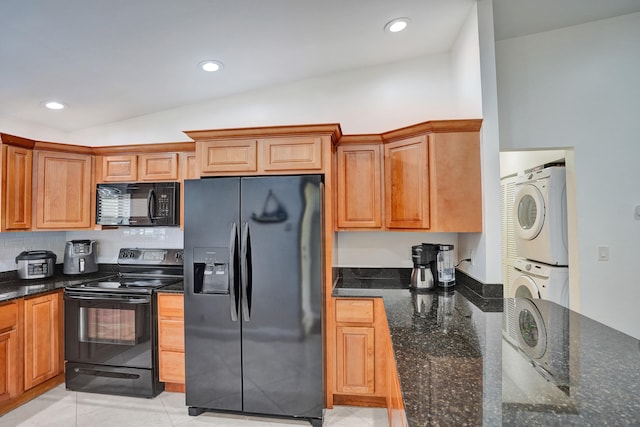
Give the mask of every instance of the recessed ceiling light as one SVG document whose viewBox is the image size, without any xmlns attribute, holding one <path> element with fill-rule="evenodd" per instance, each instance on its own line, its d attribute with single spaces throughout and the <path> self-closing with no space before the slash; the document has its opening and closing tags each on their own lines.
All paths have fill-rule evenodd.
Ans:
<svg viewBox="0 0 640 427">
<path fill-rule="evenodd" d="M 60 110 L 65 108 L 65 105 L 57 101 L 48 101 L 44 103 L 44 104 L 46 108 L 54 110 Z"/>
<path fill-rule="evenodd" d="M 387 23 L 384 27 L 385 32 L 389 32 L 394 33 L 402 31 L 407 27 L 409 20 L 410 22 L 409 18 L 403 17 L 399 18 L 397 18 L 392 20 Z"/>
<path fill-rule="evenodd" d="M 223 68 L 223 63 L 219 61 L 215 60 L 204 60 L 206 61 L 202 61 L 198 64 L 199 68 L 201 68 L 205 71 L 210 72 L 214 72 L 219 70 Z"/>
</svg>

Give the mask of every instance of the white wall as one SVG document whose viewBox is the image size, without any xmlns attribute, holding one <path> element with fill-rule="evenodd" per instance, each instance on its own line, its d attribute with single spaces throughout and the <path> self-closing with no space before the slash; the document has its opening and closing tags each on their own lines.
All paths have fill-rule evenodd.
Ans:
<svg viewBox="0 0 640 427">
<path fill-rule="evenodd" d="M 344 134 L 379 133 L 429 120 L 481 117 L 479 77 L 479 53 L 477 45 L 477 18 L 473 8 L 451 53 L 432 55 L 380 66 L 334 74 L 234 96 L 196 105 L 187 106 L 129 120 L 71 133 L 63 142 L 95 146 L 186 141 L 185 130 L 314 123 L 340 123 Z M 410 266 L 410 245 L 422 242 L 437 242 L 457 244 L 457 234 L 409 233 L 352 233 L 339 233 L 336 260 L 340 266 L 355 266 L 360 265 L 394 267 Z M 67 239 L 82 238 L 93 238 L 99 241 L 99 262 L 114 262 L 118 247 L 144 245 L 182 247 L 182 235 L 168 234 L 165 240 L 156 241 L 150 236 L 128 236 L 112 230 L 98 233 L 89 232 L 67 233 Z M 498 157 L 497 145 L 484 150 Z M 482 267 L 476 277 L 482 281 L 486 269 Z M 367 255 L 363 260 L 360 248 L 368 248 Z M 478 260 L 483 258 L 480 247 Z M 34 137 L 30 134 L 20 134 L 26 137 Z M 494 267 L 499 270 L 499 263 Z"/>
<path fill-rule="evenodd" d="M 476 279 L 486 283 L 502 283 L 501 258 L 501 246 L 499 160 L 498 118 L 493 25 L 493 5 L 491 0 L 478 0 L 477 5 L 477 28 L 474 45 L 478 45 L 479 53 L 477 64 L 473 66 L 479 75 L 481 86 L 481 95 L 480 102 L 483 120 L 481 132 L 481 149 L 483 201 L 483 233 L 460 233 L 459 238 L 459 252 L 462 258 L 471 256 L 474 264 L 464 263 L 459 267 Z"/>
<path fill-rule="evenodd" d="M 70 143 L 93 145 L 112 145 L 183 141 L 190 140 L 181 131 L 189 130 L 318 123 L 341 123 L 343 133 L 379 133 L 428 120 L 456 118 L 458 109 L 451 82 L 450 57 L 447 53 L 422 57 L 406 61 L 339 73 L 238 95 L 203 103 L 183 107 L 72 133 Z"/>
<path fill-rule="evenodd" d="M 8 232 L 4 233 L 0 233 L 0 272 L 16 270 L 15 257 L 24 250 L 49 250 L 55 253 L 57 257 L 56 263 L 63 263 L 64 248 L 66 239 L 65 232 Z"/>
<path fill-rule="evenodd" d="M 515 149 L 573 147 L 574 176 L 576 191 L 577 234 L 579 263 L 579 309 L 584 314 L 640 339 L 640 310 L 636 307 L 640 297 L 637 267 L 640 252 L 636 245 L 640 240 L 640 221 L 634 217 L 634 206 L 640 204 L 640 168 L 636 165 L 640 156 L 638 106 L 640 95 L 640 50 L 637 45 L 640 35 L 640 14 L 636 13 L 614 18 L 542 33 L 500 41 L 496 45 L 501 149 Z M 610 246 L 610 262 L 597 261 L 597 248 L 601 245 Z M 577 265 L 570 259 L 571 269 Z"/>
</svg>

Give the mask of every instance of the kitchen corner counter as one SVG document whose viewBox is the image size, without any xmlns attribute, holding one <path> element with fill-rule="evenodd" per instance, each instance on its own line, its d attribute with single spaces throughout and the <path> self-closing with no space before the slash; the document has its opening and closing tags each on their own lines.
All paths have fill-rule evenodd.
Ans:
<svg viewBox="0 0 640 427">
<path fill-rule="evenodd" d="M 410 291 L 405 282 L 397 282 L 394 290 L 391 281 L 383 285 L 384 289 L 375 288 L 376 280 L 366 284 L 340 277 L 333 290 L 333 297 L 383 297 L 408 425 L 412 427 L 431 425 L 537 426 L 560 425 L 640 425 L 640 341 L 554 303 L 543 300 L 484 298 L 460 283 L 450 292 L 435 290 L 418 293 Z"/>
<path fill-rule="evenodd" d="M 61 272 L 62 264 L 56 267 L 56 273 L 51 277 L 43 279 L 19 279 L 9 276 L 5 273 L 5 280 L 0 281 L 0 303 L 19 298 L 33 296 L 61 289 L 69 285 L 103 279 L 114 276 L 118 272 L 109 266 L 95 273 L 72 275 L 66 275 Z"/>
</svg>

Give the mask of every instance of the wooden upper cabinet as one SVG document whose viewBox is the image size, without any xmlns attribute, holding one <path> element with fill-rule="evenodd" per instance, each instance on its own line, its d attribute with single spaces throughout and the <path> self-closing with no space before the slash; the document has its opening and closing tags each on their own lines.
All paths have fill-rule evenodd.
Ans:
<svg viewBox="0 0 640 427">
<path fill-rule="evenodd" d="M 301 173 L 323 173 L 328 166 L 324 156 L 331 160 L 331 147 L 341 135 L 340 127 L 336 124 L 321 124 L 319 125 L 301 125 L 190 131 L 184 132 L 196 142 L 196 154 L 200 176 L 292 174 Z"/>
<path fill-rule="evenodd" d="M 102 182 L 135 182 L 138 177 L 138 160 L 136 155 L 119 155 L 117 156 L 102 156 L 97 160 L 101 166 L 101 176 L 97 179 Z"/>
<path fill-rule="evenodd" d="M 3 176 L 2 207 L 2 231 L 21 230 L 27 230 L 31 228 L 32 212 L 32 149 L 15 146 L 7 146 L 3 145 L 3 163 L 2 172 Z"/>
<path fill-rule="evenodd" d="M 36 182 L 35 189 L 36 202 L 35 213 L 35 227 L 39 229 L 91 229 L 91 203 L 93 191 L 92 182 L 92 156 L 83 154 L 59 152 L 36 151 L 34 173 Z"/>
<path fill-rule="evenodd" d="M 262 169 L 267 172 L 272 171 L 301 170 L 318 170 L 322 168 L 322 139 L 319 137 L 305 137 L 271 138 L 260 141 L 262 148 Z"/>
<path fill-rule="evenodd" d="M 431 229 L 441 232 L 482 232 L 482 200 L 480 138 L 478 132 L 450 132 L 448 133 L 436 133 L 429 135 L 430 178 L 431 198 Z"/>
<path fill-rule="evenodd" d="M 195 153 L 181 153 L 181 164 L 180 168 L 182 177 L 182 180 L 187 179 L 199 179 L 200 175 L 197 162 L 197 158 Z"/>
<path fill-rule="evenodd" d="M 178 153 L 150 153 L 148 154 L 110 155 L 99 156 L 97 161 L 99 165 L 97 176 L 97 182 L 115 182 L 164 181 L 176 181 L 179 179 L 178 164 Z"/>
<path fill-rule="evenodd" d="M 381 144 L 342 144 L 337 147 L 337 228 L 382 228 L 382 192 L 381 188 L 382 182 L 382 167 Z"/>
<path fill-rule="evenodd" d="M 390 229 L 429 229 L 429 163 L 427 141 L 426 135 L 420 135 L 388 143 L 384 145 L 385 175 L 385 226 Z"/>
<path fill-rule="evenodd" d="M 221 140 L 211 141 L 203 141 L 197 147 L 197 155 L 200 159 L 200 170 L 203 175 L 230 172 L 238 173 L 247 172 L 257 172 L 257 140 L 253 139 L 241 139 L 225 141 Z"/>
<path fill-rule="evenodd" d="M 156 153 L 154 154 L 142 154 L 138 156 L 139 172 L 139 181 L 161 181 L 168 180 L 175 181 L 179 179 L 178 168 L 178 153 Z"/>
</svg>

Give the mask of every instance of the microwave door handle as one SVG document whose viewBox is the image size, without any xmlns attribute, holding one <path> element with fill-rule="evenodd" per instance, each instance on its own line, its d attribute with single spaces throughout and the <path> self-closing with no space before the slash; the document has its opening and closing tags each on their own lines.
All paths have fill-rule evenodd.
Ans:
<svg viewBox="0 0 640 427">
<path fill-rule="evenodd" d="M 155 212 L 155 208 L 156 200 L 155 191 L 154 189 L 150 189 L 148 194 L 147 201 L 147 216 L 150 222 L 152 223 L 154 222 L 156 217 Z"/>
<path fill-rule="evenodd" d="M 231 319 L 234 323 L 238 320 L 238 305 L 239 301 L 238 296 L 238 288 L 237 279 L 235 276 L 235 268 L 237 256 L 237 223 L 233 222 L 231 230 L 229 249 L 229 285 L 230 293 L 229 291 L 230 305 Z"/>
</svg>

